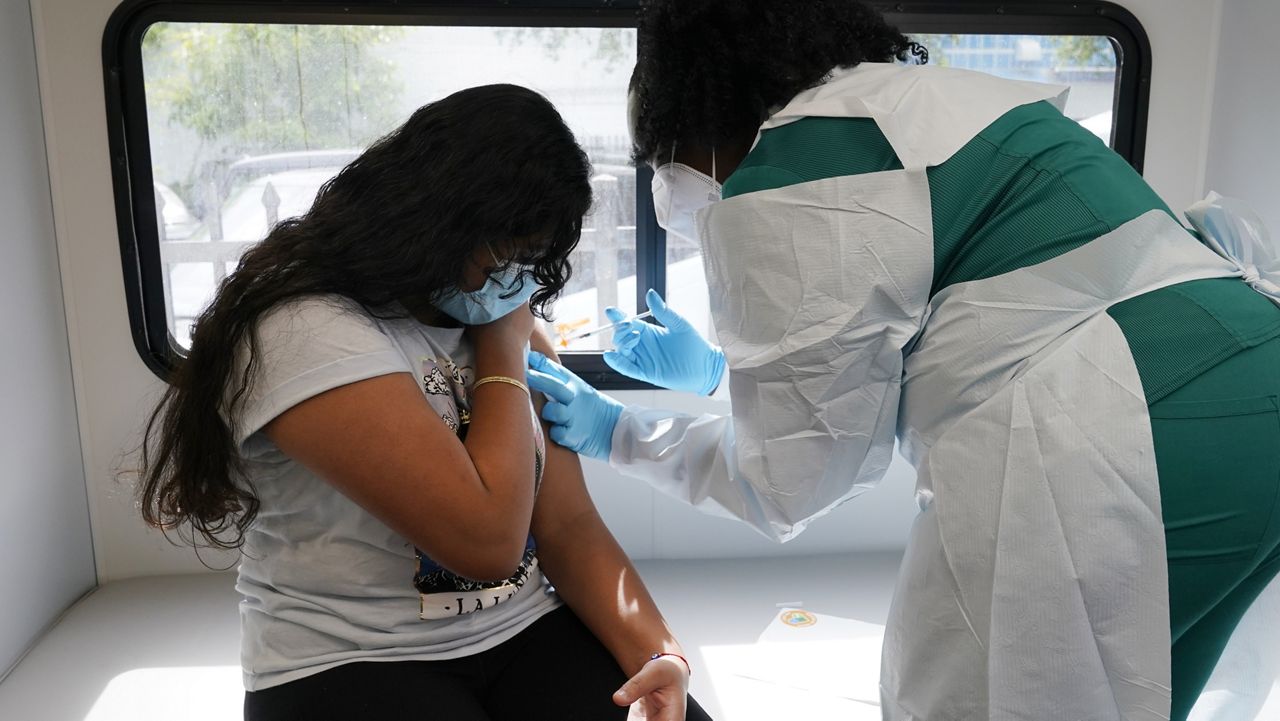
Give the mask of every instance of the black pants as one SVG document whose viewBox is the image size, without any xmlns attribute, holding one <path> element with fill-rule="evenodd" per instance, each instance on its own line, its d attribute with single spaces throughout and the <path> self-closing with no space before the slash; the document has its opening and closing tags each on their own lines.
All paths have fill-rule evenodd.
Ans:
<svg viewBox="0 0 1280 721">
<path fill-rule="evenodd" d="M 419 721 L 625 721 L 628 711 L 613 704 L 612 694 L 628 679 L 604 647 L 567 607 L 561 607 L 540 619 L 512 639 L 488 651 L 458 659 L 443 661 L 352 662 L 293 682 L 245 694 L 244 721 L 374 721 L 408 719 Z M 690 697 L 687 721 L 711 721 L 704 711 Z"/>
</svg>

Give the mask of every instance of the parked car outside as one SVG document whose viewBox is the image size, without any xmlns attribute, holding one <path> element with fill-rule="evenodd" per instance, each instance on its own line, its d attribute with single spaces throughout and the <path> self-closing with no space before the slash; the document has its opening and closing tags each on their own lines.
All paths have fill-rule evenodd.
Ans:
<svg viewBox="0 0 1280 721">
<path fill-rule="evenodd" d="M 242 253 L 267 235 L 274 223 L 306 213 L 321 187 L 357 155 L 356 151 L 306 151 L 248 158 L 229 165 L 224 186 L 231 190 L 219 210 L 220 227 L 209 218 L 184 240 L 164 244 L 169 250 L 166 266 L 174 342 L 183 348 L 189 347 L 191 322 L 211 300 L 220 279 L 233 269 Z M 574 260 L 575 274 L 568 291 L 556 301 L 552 314 L 557 320 L 550 330 L 564 337 L 568 332 L 607 321 L 601 319 L 594 269 L 594 229 L 589 229 Z M 696 328 L 705 329 L 709 322 L 700 255 L 676 250 L 668 268 L 668 287 L 703 289 L 699 292 L 673 291 Z M 634 220 L 635 168 L 628 164 L 596 165 L 597 176 L 608 175 L 619 181 L 605 186 L 619 196 L 611 212 L 612 220 L 624 234 L 624 246 L 634 243 Z M 628 312 L 634 312 L 635 286 L 634 246 L 617 248 L 617 303 Z M 597 350 L 609 347 L 607 333 L 560 346 L 567 350 Z"/>
</svg>

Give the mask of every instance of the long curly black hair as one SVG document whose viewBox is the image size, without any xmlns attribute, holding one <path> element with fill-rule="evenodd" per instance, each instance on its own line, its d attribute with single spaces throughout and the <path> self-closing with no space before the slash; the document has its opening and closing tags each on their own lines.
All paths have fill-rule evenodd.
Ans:
<svg viewBox="0 0 1280 721">
<path fill-rule="evenodd" d="M 638 36 L 639 58 L 632 79 L 634 160 L 644 163 L 680 144 L 712 148 L 755 131 L 768 115 L 805 89 L 818 85 L 833 68 L 912 58 L 927 63 L 927 52 L 887 23 L 877 11 L 855 0 L 649 0 L 641 12 Z"/>
<path fill-rule="evenodd" d="M 590 161 L 552 104 L 536 92 L 514 85 L 493 85 L 464 90 L 420 108 L 400 127 L 378 141 L 321 188 L 311 209 L 303 216 L 281 222 L 244 255 L 195 324 L 190 352 L 170 380 L 169 388 L 149 418 L 142 445 L 138 496 L 144 521 L 165 530 L 192 531 L 189 542 L 227 549 L 239 548 L 259 506 L 234 440 L 236 411 L 254 376 L 259 355 L 256 322 L 265 312 L 291 299 L 316 294 L 336 294 L 352 299 L 379 316 L 408 315 L 395 303 L 429 298 L 460 285 L 468 259 L 485 244 L 508 250 L 520 239 L 519 262 L 533 266 L 528 272 L 539 286 L 530 303 L 541 316 L 572 275 L 568 257 L 580 239 L 583 217 L 591 207 Z"/>
</svg>

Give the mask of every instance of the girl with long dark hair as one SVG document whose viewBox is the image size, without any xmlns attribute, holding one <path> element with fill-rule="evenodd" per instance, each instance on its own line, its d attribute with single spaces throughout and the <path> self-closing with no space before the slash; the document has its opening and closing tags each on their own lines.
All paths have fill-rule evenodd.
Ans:
<svg viewBox="0 0 1280 721">
<path fill-rule="evenodd" d="M 195 324 L 191 349 L 148 423 L 142 455 L 141 507 L 145 520 L 158 528 L 190 531 L 206 545 L 239 550 L 245 714 L 250 721 L 285 719 L 598 719 L 626 717 L 625 704 L 641 699 L 658 719 L 683 720 L 689 669 L 673 637 L 630 563 L 602 523 L 587 495 L 576 455 L 546 443 L 524 379 L 528 346 L 552 352 L 533 320 L 564 287 L 591 198 L 589 161 L 550 102 L 523 87 L 496 85 L 462 91 L 425 106 L 327 182 L 306 215 L 277 224 L 263 242 L 249 250 Z"/>
</svg>

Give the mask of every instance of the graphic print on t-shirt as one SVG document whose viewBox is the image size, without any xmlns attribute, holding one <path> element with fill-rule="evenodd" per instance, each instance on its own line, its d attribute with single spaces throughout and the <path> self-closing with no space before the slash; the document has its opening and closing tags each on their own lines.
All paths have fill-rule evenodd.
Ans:
<svg viewBox="0 0 1280 721">
<path fill-rule="evenodd" d="M 420 594 L 420 617 L 424 620 L 438 620 L 470 614 L 502 603 L 517 595 L 537 566 L 536 544 L 531 534 L 527 540 L 523 558 L 511 578 L 498 581 L 476 581 L 458 575 L 446 569 L 415 547 L 417 566 L 413 584 Z M 423 391 L 431 407 L 461 439 L 465 439 L 470 420 L 470 403 L 467 391 L 472 381 L 473 370 L 469 367 L 460 368 L 449 360 L 423 357 L 421 361 L 421 380 Z M 544 450 L 541 427 L 531 409 L 531 416 L 535 431 L 535 482 L 541 482 Z"/>
<path fill-rule="evenodd" d="M 466 393 L 473 370 L 469 367 L 460 368 L 448 359 L 421 358 L 421 378 L 423 389 L 429 403 L 450 429 L 465 440 L 466 426 L 469 422 L 469 403 Z"/>
<path fill-rule="evenodd" d="M 470 580 L 445 569 L 418 550 L 417 554 L 418 566 L 414 579 L 415 586 L 420 594 L 420 617 L 424 620 L 437 620 L 460 616 L 490 608 L 511 599 L 520 591 L 537 565 L 536 546 L 531 535 L 527 541 L 524 555 L 515 573 L 509 579 L 493 582 L 485 582 Z"/>
</svg>

